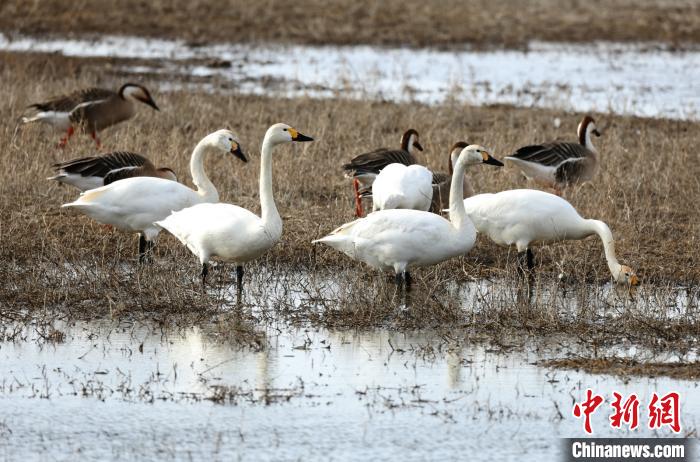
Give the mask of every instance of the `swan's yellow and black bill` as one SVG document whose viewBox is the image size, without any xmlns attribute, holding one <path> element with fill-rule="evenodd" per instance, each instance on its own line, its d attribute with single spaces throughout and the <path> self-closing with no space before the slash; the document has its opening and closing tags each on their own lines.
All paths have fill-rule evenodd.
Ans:
<svg viewBox="0 0 700 462">
<path fill-rule="evenodd" d="M 232 142 L 230 152 L 235 156 L 244 162 L 245 162 L 249 161 L 243 152 L 239 144 L 235 142 Z"/>
<path fill-rule="evenodd" d="M 482 155 L 483 163 L 496 166 L 502 167 L 504 164 L 500 161 L 484 151 L 482 151 Z"/>
<path fill-rule="evenodd" d="M 413 144 L 414 147 L 420 151 L 422 151 L 424 150 L 421 144 L 417 141 L 416 140 Z"/>
<path fill-rule="evenodd" d="M 288 129 L 293 141 L 298 142 L 304 142 L 313 141 L 314 139 L 300 133 L 295 129 L 291 128 Z"/>
<path fill-rule="evenodd" d="M 636 286 L 640 284 L 639 277 L 638 279 L 637 275 L 632 275 L 630 278 L 630 285 L 632 286 Z"/>
</svg>

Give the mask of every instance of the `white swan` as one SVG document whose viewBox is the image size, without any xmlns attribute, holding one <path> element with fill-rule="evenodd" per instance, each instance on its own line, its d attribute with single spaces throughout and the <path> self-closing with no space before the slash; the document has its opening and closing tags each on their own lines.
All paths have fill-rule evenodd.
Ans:
<svg viewBox="0 0 700 462">
<path fill-rule="evenodd" d="M 365 217 L 343 225 L 327 236 L 314 241 L 324 243 L 344 253 L 353 259 L 361 261 L 376 269 L 387 271 L 394 271 L 397 285 L 404 284 L 409 290 L 411 281 L 409 272 L 411 268 L 435 264 L 467 252 L 473 247 L 477 233 L 465 211 L 462 196 L 465 169 L 471 165 L 482 163 L 500 166 L 504 165 L 489 155 L 483 147 L 476 145 L 470 145 L 462 150 L 454 169 L 450 193 L 449 220 L 433 213 L 423 211 L 394 209 L 374 212 Z"/>
<path fill-rule="evenodd" d="M 425 167 L 416 164 L 408 166 L 397 163 L 388 165 L 380 171 L 372 185 L 373 211 L 392 209 L 410 209 L 428 211 L 431 205 L 433 194 L 433 173 Z"/>
<path fill-rule="evenodd" d="M 245 162 L 247 160 L 240 147 L 237 137 L 230 130 L 220 130 L 208 135 L 199 142 L 193 151 L 190 162 L 191 173 L 196 190 L 174 181 L 152 177 L 140 177 L 124 179 L 99 188 L 86 191 L 75 201 L 61 206 L 75 208 L 101 223 L 111 225 L 121 230 L 140 233 L 139 250 L 140 261 L 144 261 L 148 251 L 161 229 L 155 222 L 168 216 L 175 210 L 179 210 L 203 202 L 218 202 L 219 198 L 218 192 L 205 173 L 203 165 L 203 157 L 207 151 L 217 150 L 223 152 L 230 152 Z"/>
<path fill-rule="evenodd" d="M 300 142 L 314 140 L 287 125 L 278 123 L 268 129 L 263 140 L 260 181 L 261 216 L 259 217 L 250 211 L 235 205 L 222 203 L 212 204 L 199 204 L 174 213 L 156 223 L 174 235 L 198 257 L 202 266 L 202 284 L 206 282 L 209 261 L 215 257 L 227 262 L 236 263 L 238 290 L 240 295 L 242 288 L 243 269 L 242 264 L 259 257 L 279 241 L 282 233 L 282 221 L 274 202 L 272 186 L 272 150 L 277 145 L 293 141 Z"/>
<path fill-rule="evenodd" d="M 530 244 L 536 242 L 547 243 L 566 240 L 578 240 L 594 234 L 598 235 L 602 240 L 609 269 L 616 282 L 636 285 L 640 282 L 631 267 L 619 264 L 615 254 L 614 239 L 608 226 L 602 221 L 582 218 L 570 203 L 558 196 L 538 190 L 521 189 L 504 191 L 494 194 L 481 194 L 464 199 L 464 206 L 467 214 L 479 232 L 488 235 L 491 240 L 502 246 L 516 245 L 518 252 L 526 252 L 528 268 L 532 269 L 533 259 Z"/>
</svg>

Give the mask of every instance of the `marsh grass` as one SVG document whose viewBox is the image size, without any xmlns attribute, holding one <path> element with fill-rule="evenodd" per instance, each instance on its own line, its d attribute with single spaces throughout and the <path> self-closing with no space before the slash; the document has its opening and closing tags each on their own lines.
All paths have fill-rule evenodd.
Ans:
<svg viewBox="0 0 700 462">
<path fill-rule="evenodd" d="M 426 151 L 420 160 L 435 170 L 445 170 L 448 147 L 460 139 L 489 146 L 499 159 L 521 145 L 558 138 L 573 139 L 581 114 L 500 106 L 477 108 L 454 103 L 436 107 L 368 101 L 292 99 L 179 91 L 170 93 L 152 92 L 163 112 L 156 113 L 143 106 L 134 120 L 103 132 L 104 151 L 123 149 L 145 153 L 157 164 L 172 167 L 184 183 L 192 185 L 188 169 L 189 156 L 196 143 L 209 132 L 228 126 L 238 134 L 251 161 L 245 165 L 230 157 L 211 155 L 205 160 L 207 172 L 224 200 L 258 212 L 259 145 L 267 126 L 283 120 L 316 139 L 313 143 L 278 148 L 274 155 L 274 191 L 285 226 L 282 242 L 257 262 L 247 267 L 246 299 L 237 307 L 231 266 L 215 267 L 208 292 L 201 292 L 197 260 L 170 235 L 161 233 L 154 265 L 136 266 L 136 236 L 113 231 L 59 205 L 77 198 L 77 190 L 46 181 L 52 162 L 96 153 L 89 136 L 75 136 L 64 152 L 55 147 L 59 135 L 38 126 L 18 127 L 16 123 L 27 103 L 87 85 L 117 86 L 122 82 L 107 60 L 75 60 L 52 55 L 4 55 L 0 75 L 6 84 L 4 104 L 0 106 L 2 154 L 0 160 L 0 315 L 9 320 L 60 310 L 65 316 L 84 319 L 132 317 L 165 323 L 211 323 L 227 338 L 258 346 L 265 342 L 255 331 L 260 324 L 303 323 L 338 328 L 369 328 L 382 325 L 398 329 L 434 328 L 502 336 L 504 332 L 530 332 L 537 335 L 568 332 L 592 342 L 614 342 L 624 337 L 649 345 L 689 346 L 697 336 L 698 263 L 700 167 L 696 160 L 700 137 L 697 123 L 593 114 L 604 128 L 603 137 L 595 140 L 602 155 L 602 168 L 593 183 L 567 192 L 567 197 L 583 215 L 608 222 L 616 238 L 619 259 L 637 270 L 644 286 L 635 292 L 612 290 L 601 244 L 598 238 L 536 249 L 537 272 L 529 286 L 517 277 L 515 250 L 495 246 L 482 236 L 470 254 L 433 267 L 415 270 L 416 288 L 406 301 L 397 294 L 390 278 L 325 247 L 312 246 L 310 242 L 353 218 L 351 187 L 339 166 L 356 154 L 381 146 L 397 146 L 402 132 L 410 126 L 419 130 Z M 476 192 L 491 192 L 529 186 L 512 171 L 479 166 L 468 172 Z M 477 285 L 477 295 L 465 296 L 458 287 Z M 679 286 L 689 295 L 681 305 L 675 303 Z M 553 122 L 558 116 L 564 122 L 558 130 Z M 146 85 L 157 89 L 156 81 L 145 81 Z M 482 279 L 496 282 L 479 286 Z"/>
<path fill-rule="evenodd" d="M 0 30 L 29 34 L 72 34 L 77 33 L 147 35 L 151 37 L 183 38 L 194 43 L 204 43 L 208 41 L 239 42 L 269 41 L 343 45 L 352 44 L 431 46 L 447 47 L 468 44 L 479 47 L 503 46 L 524 48 L 532 40 L 588 42 L 597 40 L 662 42 L 675 46 L 700 42 L 700 5 L 692 0 L 590 0 L 583 2 L 575 0 L 533 0 L 523 4 L 514 0 L 441 0 L 437 3 L 414 0 L 386 0 L 379 2 L 368 0 L 298 0 L 293 5 L 279 0 L 230 0 L 214 3 L 204 0 L 149 1 L 123 0 L 106 5 L 99 0 L 81 0 L 78 4 L 59 0 L 43 0 L 39 2 L 5 0 L 0 6 Z"/>
</svg>

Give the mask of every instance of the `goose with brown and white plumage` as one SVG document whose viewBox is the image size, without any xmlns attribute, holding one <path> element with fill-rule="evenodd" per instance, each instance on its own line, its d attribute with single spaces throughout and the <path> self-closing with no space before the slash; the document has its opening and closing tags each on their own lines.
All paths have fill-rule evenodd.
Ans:
<svg viewBox="0 0 700 462">
<path fill-rule="evenodd" d="M 71 185 L 83 191 L 100 187 L 122 179 L 145 176 L 162 178 L 168 180 L 177 181 L 177 177 L 173 170 L 167 167 L 158 168 L 147 158 L 137 153 L 122 151 L 116 151 L 104 155 L 84 157 L 54 164 L 52 167 L 57 171 L 55 175 L 47 179 Z"/>
<path fill-rule="evenodd" d="M 154 110 L 159 110 L 149 91 L 142 85 L 131 83 L 126 83 L 120 87 L 118 91 L 100 88 L 90 88 L 76 91 L 72 93 L 54 98 L 45 102 L 31 104 L 28 108 L 34 110 L 34 114 L 21 118 L 24 124 L 36 122 L 46 123 L 66 133 L 58 144 L 63 148 L 74 133 L 76 126 L 86 133 L 90 134 L 98 146 L 101 145 L 96 133 L 106 128 L 129 119 L 134 116 L 136 111 L 135 102 L 139 102 L 151 106 Z"/>
<path fill-rule="evenodd" d="M 403 135 L 401 139 L 401 148 L 393 150 L 382 148 L 366 153 L 357 156 L 343 166 L 347 176 L 352 178 L 355 195 L 356 207 L 355 214 L 359 217 L 364 215 L 361 199 L 363 192 L 371 190 L 372 183 L 381 170 L 389 164 L 396 163 L 402 164 L 407 166 L 416 164 L 416 160 L 414 156 L 415 150 L 422 151 L 423 149 L 419 141 L 419 133 L 414 129 L 409 129 Z"/>
<path fill-rule="evenodd" d="M 599 165 L 599 155 L 591 140 L 591 135 L 601 136 L 593 118 L 586 114 L 580 123 L 577 130 L 579 143 L 556 142 L 545 143 L 540 145 L 531 145 L 519 148 L 514 154 L 503 159 L 518 168 L 526 178 L 559 191 L 567 186 L 591 180 L 596 173 Z"/>
</svg>

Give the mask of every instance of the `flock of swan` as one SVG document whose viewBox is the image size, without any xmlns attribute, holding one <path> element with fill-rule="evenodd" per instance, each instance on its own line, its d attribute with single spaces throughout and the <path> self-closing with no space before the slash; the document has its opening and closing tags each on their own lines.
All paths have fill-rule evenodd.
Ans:
<svg viewBox="0 0 700 462">
<path fill-rule="evenodd" d="M 612 233 L 603 221 L 582 218 L 570 203 L 558 195 L 534 189 L 521 189 L 474 195 L 464 175 L 476 165 L 504 166 L 483 146 L 459 141 L 450 148 L 448 172 L 433 172 L 417 163 L 416 151 L 423 151 L 416 129 L 404 132 L 399 149 L 380 149 L 357 156 L 342 167 L 354 183 L 356 219 L 311 242 L 322 243 L 378 270 L 393 272 L 398 286 L 411 289 L 411 269 L 434 264 L 468 253 L 475 245 L 477 233 L 483 233 L 500 246 L 517 246 L 523 271 L 534 267 L 531 245 L 600 236 L 611 276 L 618 283 L 636 285 L 640 282 L 633 270 L 617 261 Z M 273 150 L 281 144 L 314 141 L 289 125 L 278 123 L 268 128 L 262 143 L 259 187 L 261 216 L 233 204 L 220 203 L 218 192 L 204 171 L 203 157 L 208 154 L 230 154 L 247 163 L 238 137 L 230 130 L 219 130 L 204 137 L 191 153 L 190 168 L 194 190 L 178 182 L 175 173 L 167 167 L 156 168 L 147 158 L 132 152 L 117 152 L 71 160 L 53 165 L 57 172 L 51 179 L 78 187 L 82 192 L 79 198 L 62 206 L 75 209 L 101 223 L 139 235 L 139 262 L 149 261 L 155 239 L 163 228 L 173 235 L 200 260 L 202 285 L 206 283 L 210 262 L 214 259 L 235 264 L 239 294 L 243 286 L 243 265 L 263 255 L 281 239 L 283 223 L 274 201 L 272 174 Z M 134 116 L 138 101 L 159 110 L 146 87 L 128 82 L 117 91 L 91 88 L 30 106 L 34 113 L 22 119 L 24 123 L 44 122 L 66 132 L 59 145 L 64 147 L 77 128 L 91 135 L 99 147 L 98 131 Z M 586 115 L 578 126 L 578 143 L 557 142 L 523 147 L 503 159 L 520 170 L 525 177 L 560 192 L 566 186 L 591 180 L 598 169 L 598 153 L 591 141 L 591 135 L 600 135 L 592 118 Z M 362 200 L 372 198 L 372 212 L 364 216 Z"/>
</svg>

